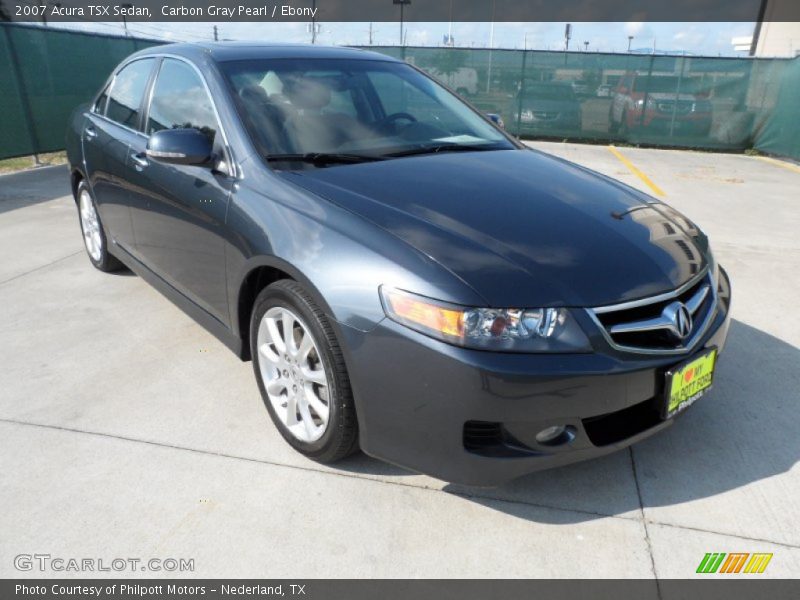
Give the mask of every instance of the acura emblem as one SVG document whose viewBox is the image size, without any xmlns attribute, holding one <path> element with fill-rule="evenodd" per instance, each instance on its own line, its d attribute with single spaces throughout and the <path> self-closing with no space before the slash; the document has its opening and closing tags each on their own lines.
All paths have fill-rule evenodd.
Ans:
<svg viewBox="0 0 800 600">
<path fill-rule="evenodd" d="M 668 305 L 664 310 L 662 314 L 668 321 L 670 325 L 670 329 L 675 336 L 682 340 L 689 336 L 692 330 L 692 317 L 688 308 L 681 302 L 676 301 Z"/>
</svg>

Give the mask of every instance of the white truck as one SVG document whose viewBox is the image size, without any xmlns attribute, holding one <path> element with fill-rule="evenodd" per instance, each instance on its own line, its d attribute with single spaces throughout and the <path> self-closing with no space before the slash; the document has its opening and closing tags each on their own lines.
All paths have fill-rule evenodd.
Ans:
<svg viewBox="0 0 800 600">
<path fill-rule="evenodd" d="M 455 91 L 460 95 L 465 96 L 475 95 L 478 91 L 478 74 L 475 68 L 462 67 L 456 71 L 449 73 L 443 73 L 435 69 L 428 69 L 428 73 Z"/>
</svg>

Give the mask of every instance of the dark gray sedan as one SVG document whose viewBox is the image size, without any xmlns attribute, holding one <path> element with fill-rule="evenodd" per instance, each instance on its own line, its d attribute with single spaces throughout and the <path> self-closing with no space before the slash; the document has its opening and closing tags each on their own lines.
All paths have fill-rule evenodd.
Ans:
<svg viewBox="0 0 800 600">
<path fill-rule="evenodd" d="M 66 138 L 72 183 L 89 260 L 101 271 L 132 268 L 246 360 L 252 359 L 258 385 L 272 420 L 289 444 L 312 459 L 331 463 L 360 449 L 373 456 L 451 481 L 480 485 L 498 484 L 528 472 L 609 453 L 661 430 L 710 389 L 729 324 L 730 285 L 701 230 L 667 205 L 597 173 L 524 147 L 463 101 L 410 65 L 367 51 L 322 47 L 210 44 L 161 46 L 132 55 L 116 69 L 91 104 L 75 112 Z"/>
</svg>

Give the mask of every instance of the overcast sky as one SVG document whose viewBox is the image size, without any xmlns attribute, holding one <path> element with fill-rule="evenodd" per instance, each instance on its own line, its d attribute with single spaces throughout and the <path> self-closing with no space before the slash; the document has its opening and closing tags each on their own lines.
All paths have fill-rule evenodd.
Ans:
<svg viewBox="0 0 800 600">
<path fill-rule="evenodd" d="M 655 47 L 657 51 L 678 51 L 711 56 L 733 56 L 747 54 L 734 51 L 731 41 L 732 37 L 751 36 L 755 23 L 584 23 L 574 22 L 570 48 L 583 50 L 585 41 L 589 41 L 588 51 L 623 52 L 627 50 L 628 36 L 633 35 L 632 49 L 644 50 Z M 277 42 L 310 42 L 307 23 L 238 23 L 228 21 L 216 23 L 132 23 L 128 25 L 131 35 L 178 41 L 213 40 L 213 26 L 217 25 L 220 39 L 253 40 Z M 564 23 L 518 23 L 495 23 L 492 46 L 496 48 L 522 48 L 527 40 L 527 48 L 558 50 L 564 49 Z M 443 37 L 451 29 L 457 46 L 489 47 L 492 37 L 490 23 L 406 23 L 406 43 L 410 45 L 441 46 Z M 323 44 L 367 45 L 369 41 L 370 23 L 323 23 L 316 42 Z M 399 23 L 372 23 L 373 44 L 394 45 L 400 43 Z M 55 26 L 119 34 L 123 32 L 122 22 L 59 24 Z"/>
</svg>

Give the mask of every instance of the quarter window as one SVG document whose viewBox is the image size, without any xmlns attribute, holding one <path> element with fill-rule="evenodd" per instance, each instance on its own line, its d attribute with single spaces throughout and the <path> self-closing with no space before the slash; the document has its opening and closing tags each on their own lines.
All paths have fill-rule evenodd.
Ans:
<svg viewBox="0 0 800 600">
<path fill-rule="evenodd" d="M 106 110 L 106 106 L 108 99 L 108 94 L 110 87 L 110 83 L 103 91 L 98 98 L 93 109 L 96 114 L 104 115 Z"/>
<path fill-rule="evenodd" d="M 142 97 L 152 70 L 153 59 L 143 59 L 129 64 L 118 73 L 111 87 L 106 114 L 108 118 L 121 124 L 134 129 L 138 126 Z"/>
<path fill-rule="evenodd" d="M 218 127 L 211 100 L 202 81 L 196 72 L 184 62 L 172 59 L 164 59 L 153 92 L 148 118 L 147 131 L 148 135 L 159 130 L 177 128 L 195 128 L 207 135 L 213 143 L 215 139 Z"/>
</svg>

